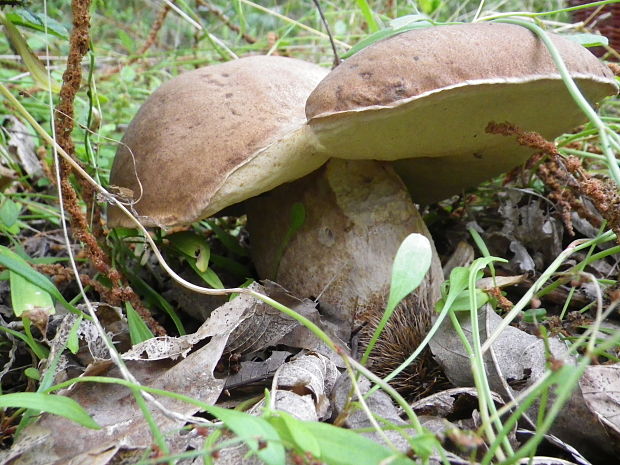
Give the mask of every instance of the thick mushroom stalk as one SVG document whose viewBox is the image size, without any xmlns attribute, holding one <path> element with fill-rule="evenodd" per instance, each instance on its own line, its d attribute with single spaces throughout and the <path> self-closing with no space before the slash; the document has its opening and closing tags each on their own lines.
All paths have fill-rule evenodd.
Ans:
<svg viewBox="0 0 620 465">
<path fill-rule="evenodd" d="M 410 197 L 405 186 L 388 164 L 374 161 L 338 160 L 334 159 L 312 174 L 250 200 L 247 207 L 252 254 L 259 276 L 273 279 L 296 294 L 318 298 L 321 304 L 338 310 L 342 318 L 352 323 L 358 323 L 366 319 L 370 313 L 383 310 L 389 290 L 392 265 L 397 249 L 408 234 L 415 232 L 425 235 L 432 242 L 431 236 Z M 433 263 L 423 282 L 407 303 L 408 308 L 418 313 L 425 325 L 430 323 L 433 306 L 439 296 L 439 286 L 442 280 L 441 267 L 435 252 Z M 297 232 L 291 228 L 291 211 L 298 209 L 301 203 L 306 218 Z"/>
</svg>

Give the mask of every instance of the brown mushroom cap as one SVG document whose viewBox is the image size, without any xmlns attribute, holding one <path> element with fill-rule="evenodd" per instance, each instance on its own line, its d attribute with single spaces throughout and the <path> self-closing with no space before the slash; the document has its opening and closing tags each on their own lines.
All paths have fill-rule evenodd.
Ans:
<svg viewBox="0 0 620 465">
<path fill-rule="evenodd" d="M 554 138 L 583 122 L 586 118 L 570 96 L 544 44 L 530 31 L 520 26 L 495 23 L 479 23 L 435 27 L 410 31 L 371 45 L 347 60 L 327 76 L 309 96 L 305 113 L 319 141 L 332 156 L 353 159 L 401 160 L 394 165 L 417 202 L 424 203 L 439 200 L 518 165 L 531 155 L 531 150 L 519 146 L 510 138 L 484 133 L 488 123 L 509 121 L 525 130 L 536 131 L 548 138 Z M 618 92 L 613 74 L 586 49 L 562 36 L 549 34 L 584 96 L 593 103 Z"/>
<path fill-rule="evenodd" d="M 309 94 L 327 73 L 324 68 L 295 59 L 265 56 L 253 56 L 184 73 L 163 85 L 148 98 L 128 127 L 113 164 L 109 184 L 133 190 L 134 207 L 145 226 L 186 224 L 211 215 L 226 207 L 313 171 L 326 161 L 327 156 L 318 154 L 311 141 L 312 135 L 305 124 L 304 103 Z M 107 215 L 110 226 L 134 226 L 117 208 L 111 208 Z"/>
</svg>

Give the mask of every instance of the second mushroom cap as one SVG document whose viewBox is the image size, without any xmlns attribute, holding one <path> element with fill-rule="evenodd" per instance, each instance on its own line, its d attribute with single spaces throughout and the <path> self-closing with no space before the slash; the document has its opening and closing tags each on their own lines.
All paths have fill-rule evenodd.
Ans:
<svg viewBox="0 0 620 465">
<path fill-rule="evenodd" d="M 535 131 L 547 138 L 554 138 L 583 122 L 586 117 L 570 96 L 548 50 L 535 34 L 520 26 L 495 23 L 482 23 L 444 26 L 413 30 L 373 44 L 347 60 L 328 75 L 311 94 L 306 104 L 306 116 L 320 142 L 331 156 L 350 159 L 396 160 L 395 168 L 407 185 L 416 202 L 425 203 L 439 200 L 517 166 L 531 155 L 531 150 L 520 146 L 508 138 L 485 133 L 485 129 L 490 122 L 510 122 L 525 130 Z M 584 96 L 593 104 L 618 91 L 613 74 L 585 48 L 561 36 L 549 34 Z"/>
</svg>

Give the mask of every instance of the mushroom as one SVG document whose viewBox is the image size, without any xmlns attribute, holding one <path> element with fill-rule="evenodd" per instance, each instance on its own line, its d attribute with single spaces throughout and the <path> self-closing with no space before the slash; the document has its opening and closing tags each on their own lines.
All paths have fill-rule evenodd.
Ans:
<svg viewBox="0 0 620 465">
<path fill-rule="evenodd" d="M 297 295 L 317 297 L 327 310 L 334 308 L 349 324 L 382 307 L 388 293 L 391 264 L 400 242 L 413 231 L 430 236 L 398 173 L 405 179 L 417 202 L 435 200 L 521 163 L 530 152 L 501 136 L 485 134 L 484 129 L 490 121 L 508 121 L 552 138 L 583 121 L 583 117 L 569 96 L 544 46 L 529 31 L 513 25 L 473 24 L 414 30 L 371 45 L 336 68 L 318 85 L 325 71 L 295 60 L 271 57 L 252 57 L 201 69 L 180 76 L 165 84 L 149 98 L 127 130 L 112 169 L 111 183 L 133 191 L 136 211 L 147 225 L 171 225 L 188 223 L 214 214 L 228 206 L 245 201 L 254 262 L 260 276 L 273 278 Z M 556 35 L 553 40 L 587 98 L 593 103 L 617 91 L 613 76 L 588 51 Z M 417 293 L 405 305 L 409 308 L 420 306 L 420 321 L 428 322 L 442 276 L 437 256 Z M 129 224 L 112 208 L 108 219 L 111 226 Z M 304 221 L 291 220 L 290 211 L 301 211 Z M 306 109 L 308 123 L 304 125 L 303 102 L 309 94 Z"/>
<path fill-rule="evenodd" d="M 254 259 L 261 270 L 264 262 L 276 259 L 273 251 L 286 242 L 281 235 L 288 229 L 290 204 L 277 211 L 261 211 L 260 200 L 256 206 L 246 201 L 298 177 L 305 184 L 330 172 L 329 180 L 348 190 L 336 200 L 342 203 L 348 194 L 351 205 L 342 213 L 336 205 L 330 205 L 330 186 L 318 193 L 311 186 L 304 194 L 314 203 L 304 206 L 309 223 L 304 223 L 304 230 L 319 216 L 325 221 L 319 226 L 328 243 L 331 230 L 344 253 L 324 270 L 324 276 L 335 276 L 329 288 L 329 294 L 342 287 L 345 298 L 353 291 L 359 303 L 355 308 L 360 311 L 381 306 L 387 293 L 392 261 L 401 241 L 412 232 L 430 235 L 402 183 L 390 168 L 374 161 L 358 162 L 351 169 L 346 161 L 336 160 L 317 170 L 329 157 L 322 151 L 306 121 L 304 110 L 306 98 L 328 71 L 318 66 L 288 58 L 255 56 L 203 68 L 180 75 L 162 86 L 148 98 L 128 127 L 112 166 L 110 183 L 133 195 L 132 207 L 145 226 L 172 226 L 192 223 L 245 200 L 246 210 L 252 210 L 250 221 L 261 225 L 262 231 L 252 238 Z M 442 273 L 435 253 L 432 272 L 418 291 L 425 308 L 430 309 L 437 296 Z M 347 223 L 348 240 L 340 237 L 341 231 L 327 221 L 327 216 L 320 213 L 330 210 L 333 221 L 340 222 L 344 214 L 354 216 L 350 210 L 361 196 L 370 213 Z M 110 227 L 131 226 L 131 221 L 113 206 L 107 214 Z M 331 305 L 350 328 L 355 307 L 331 301 Z M 299 257 L 305 266 L 320 267 L 320 257 L 311 256 L 313 247 L 309 244 L 306 257 Z M 321 292 L 294 284 L 294 290 L 305 296 Z M 291 200 L 302 193 L 298 185 L 292 184 Z M 264 261 L 259 255 L 266 245 L 272 247 Z M 261 273 L 261 277 L 276 277 L 270 273 Z M 265 223 L 255 219 L 264 214 Z M 302 177 L 313 170 L 317 174 Z M 276 237 L 280 245 L 270 243 Z M 346 272 L 346 279 L 337 276 Z M 315 248 L 321 254 L 326 250 Z"/>
<path fill-rule="evenodd" d="M 396 171 L 406 183 L 415 201 L 424 204 L 443 199 L 519 165 L 533 153 L 507 137 L 484 133 L 489 122 L 510 122 L 525 130 L 535 131 L 550 140 L 584 122 L 585 116 L 570 96 L 547 49 L 534 33 L 520 26 L 498 23 L 474 23 L 413 30 L 374 44 L 351 57 L 327 76 L 309 97 L 306 109 L 309 122 L 323 147 L 333 156 L 349 159 L 372 159 L 393 161 Z M 548 34 L 583 94 L 592 104 L 617 93 L 618 87 L 611 71 L 585 48 L 561 35 Z"/>
<path fill-rule="evenodd" d="M 267 56 L 253 56 L 206 67 L 182 74 L 164 84 L 148 98 L 129 125 L 114 160 L 110 176 L 110 184 L 120 187 L 132 197 L 132 205 L 144 226 L 169 226 L 191 223 L 219 212 L 226 207 L 314 171 L 327 160 L 327 155 L 319 153 L 311 132 L 305 124 L 304 105 L 309 94 L 327 73 L 324 68 L 296 59 Z M 108 213 L 108 224 L 113 227 L 120 226 L 130 227 L 134 224 L 113 206 Z"/>
<path fill-rule="evenodd" d="M 552 139 L 584 121 L 585 117 L 570 96 L 545 46 L 529 30 L 515 25 L 486 23 L 444 26 L 413 30 L 373 44 L 355 55 L 333 70 L 309 96 L 306 106 L 307 120 L 322 148 L 331 156 L 349 160 L 331 161 L 316 174 L 281 187 L 249 202 L 248 219 L 254 263 L 260 276 L 268 276 L 296 294 L 321 296 L 321 302 L 348 313 L 350 320 L 376 307 L 388 284 L 375 275 L 389 276 L 389 266 L 382 254 L 394 256 L 396 240 L 385 242 L 381 238 L 404 234 L 402 229 L 389 230 L 399 222 L 399 210 L 379 190 L 396 192 L 403 184 L 395 177 L 389 190 L 382 181 L 372 190 L 368 185 L 379 170 L 360 160 L 383 160 L 383 171 L 389 163 L 405 183 L 414 201 L 424 203 L 439 200 L 521 164 L 533 153 L 512 139 L 484 132 L 489 123 L 507 121 Z M 613 74 L 582 46 L 560 36 L 549 34 L 588 101 L 595 102 L 618 91 Z M 286 213 L 296 201 L 307 206 L 306 222 L 283 251 L 279 249 L 289 233 Z M 434 287 L 441 279 L 436 267 L 431 273 Z M 373 292 L 360 292 L 361 284 L 372 285 Z M 366 174 L 358 176 L 358 163 L 364 163 Z M 352 187 L 353 179 L 360 187 Z M 436 287 L 428 299 L 436 295 Z"/>
</svg>

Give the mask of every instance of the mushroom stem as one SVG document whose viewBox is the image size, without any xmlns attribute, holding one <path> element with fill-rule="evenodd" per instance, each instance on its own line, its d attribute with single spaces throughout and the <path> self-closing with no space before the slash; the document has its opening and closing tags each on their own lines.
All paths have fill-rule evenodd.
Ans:
<svg viewBox="0 0 620 465">
<path fill-rule="evenodd" d="M 247 209 L 253 259 L 260 277 L 273 279 L 297 295 L 317 298 L 322 306 L 337 310 L 340 318 L 350 323 L 349 328 L 368 319 L 369 313 L 383 311 L 389 291 L 393 260 L 400 244 L 408 234 L 415 232 L 423 234 L 432 242 L 431 236 L 401 180 L 386 163 L 371 161 L 358 161 L 333 159 L 314 173 L 249 200 Z M 434 260 L 426 277 L 419 287 L 408 299 L 407 306 L 423 315 L 422 319 L 430 323 L 433 306 L 439 296 L 439 286 L 443 278 L 439 261 L 434 251 Z M 296 230 L 292 227 L 290 211 L 300 211 L 303 204 L 304 223 Z"/>
</svg>

